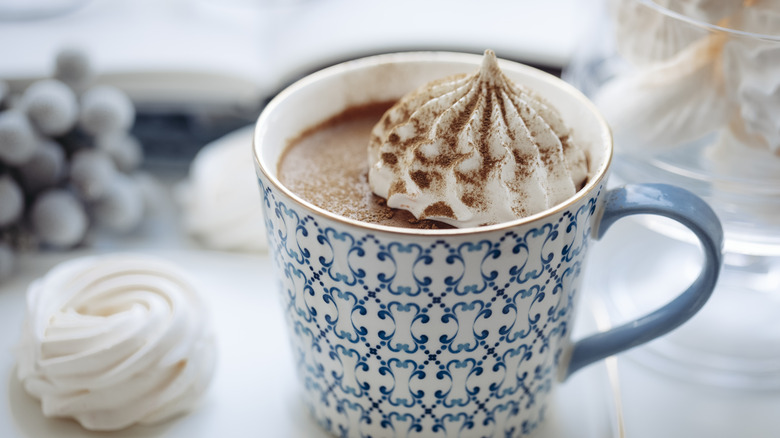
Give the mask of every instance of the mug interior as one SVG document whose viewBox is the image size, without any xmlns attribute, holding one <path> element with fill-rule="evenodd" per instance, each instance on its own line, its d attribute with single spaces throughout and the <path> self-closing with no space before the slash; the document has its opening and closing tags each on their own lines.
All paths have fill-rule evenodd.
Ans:
<svg viewBox="0 0 780 438">
<path fill-rule="evenodd" d="M 429 81 L 455 74 L 476 72 L 482 61 L 482 55 L 442 52 L 407 52 L 373 56 L 339 64 L 305 77 L 284 90 L 269 103 L 258 120 L 254 136 L 253 154 L 259 170 L 282 192 L 307 208 L 342 221 L 383 231 L 421 234 L 457 234 L 461 230 L 491 230 L 534 220 L 552 213 L 589 193 L 606 175 L 612 155 L 612 137 L 606 122 L 592 103 L 575 88 L 556 77 L 523 64 L 499 59 L 499 66 L 510 79 L 535 91 L 546 99 L 557 109 L 572 132 L 575 141 L 586 147 L 589 160 L 589 177 L 586 186 L 567 202 L 528 217 L 492 226 L 455 230 L 408 230 L 358 222 L 335 215 L 309 203 L 284 187 L 277 178 L 278 163 L 289 142 L 304 131 L 340 113 L 350 107 L 369 103 L 395 100 Z"/>
</svg>

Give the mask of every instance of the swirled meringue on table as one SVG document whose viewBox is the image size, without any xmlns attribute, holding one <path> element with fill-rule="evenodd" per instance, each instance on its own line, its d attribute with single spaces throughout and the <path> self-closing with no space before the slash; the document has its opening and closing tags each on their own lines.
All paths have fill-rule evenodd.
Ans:
<svg viewBox="0 0 780 438">
<path fill-rule="evenodd" d="M 487 50 L 479 71 L 474 74 L 454 76 L 429 83 L 405 96 L 388 110 L 373 130 L 369 144 L 369 183 L 374 194 L 386 199 L 388 207 L 409 210 L 417 219 L 433 219 L 461 228 L 500 223 L 531 215 L 552 207 L 574 195 L 587 179 L 588 169 L 585 151 L 573 141 L 559 114 L 545 99 L 523 86 L 514 83 L 501 72 L 494 52 Z"/>
<path fill-rule="evenodd" d="M 44 415 L 48 417 L 72 417 L 86 429 L 103 431 L 118 430 L 137 423 L 148 424 L 159 422 L 190 410 L 204 393 L 212 378 L 216 358 L 214 338 L 205 305 L 195 288 L 178 268 L 163 260 L 148 256 L 120 254 L 79 258 L 62 263 L 31 284 L 27 294 L 26 318 L 17 352 L 17 376 L 28 393 L 41 401 Z"/>
</svg>

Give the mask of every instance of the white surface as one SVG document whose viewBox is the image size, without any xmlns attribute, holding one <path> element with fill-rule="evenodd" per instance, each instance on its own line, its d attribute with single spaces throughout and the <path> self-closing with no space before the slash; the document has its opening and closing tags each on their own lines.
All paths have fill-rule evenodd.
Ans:
<svg viewBox="0 0 780 438">
<path fill-rule="evenodd" d="M 190 273 L 203 292 L 213 312 L 219 355 L 214 381 L 202 404 L 190 414 L 156 426 L 136 426 L 110 435 L 117 437 L 218 437 L 261 436 L 278 438 L 327 436 L 309 417 L 300 401 L 281 311 L 272 274 L 272 262 L 267 256 L 243 255 L 195 250 L 163 249 L 147 249 L 142 251 L 161 256 L 179 265 Z M 11 353 L 20 333 L 26 287 L 30 281 L 64 259 L 97 251 L 82 251 L 70 254 L 50 254 L 23 260 L 23 273 L 0 287 L 0 371 L 0 435 L 4 438 L 51 437 L 94 437 L 107 435 L 87 432 L 74 421 L 43 418 L 38 402 L 25 393 L 14 376 L 14 357 Z M 618 435 L 618 406 L 603 362 L 579 373 L 557 390 L 545 431 L 552 437 L 584 437 L 605 438 Z"/>
<path fill-rule="evenodd" d="M 775 438 L 780 430 L 780 390 L 777 385 L 776 367 L 767 369 L 760 382 L 760 358 L 775 359 L 780 351 L 777 341 L 780 328 L 777 295 L 762 302 L 751 297 L 747 290 L 738 297 L 718 293 L 730 291 L 716 289 L 710 301 L 689 322 L 662 338 L 619 356 L 620 389 L 627 436 L 633 438 L 687 438 L 691 437 L 730 438 L 736 437 Z M 702 258 L 696 247 L 686 247 L 650 230 L 633 220 L 624 220 L 615 224 L 592 249 L 586 287 L 599 291 L 595 297 L 612 324 L 623 323 L 659 307 L 681 292 L 698 274 Z M 753 375 L 723 372 L 743 365 L 753 365 Z M 730 361 L 723 357 L 724 352 L 741 353 L 746 359 L 741 362 L 736 356 Z M 676 245 L 677 251 L 663 253 L 663 246 Z"/>
</svg>

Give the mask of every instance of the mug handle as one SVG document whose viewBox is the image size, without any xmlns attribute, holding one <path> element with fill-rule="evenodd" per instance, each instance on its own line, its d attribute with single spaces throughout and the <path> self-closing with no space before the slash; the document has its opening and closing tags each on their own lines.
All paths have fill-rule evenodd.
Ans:
<svg viewBox="0 0 780 438">
<path fill-rule="evenodd" d="M 722 261 L 723 229 L 715 213 L 701 198 L 682 188 L 664 184 L 632 184 L 611 190 L 606 195 L 602 216 L 596 220 L 593 230 L 594 239 L 600 239 L 609 227 L 620 218 L 636 214 L 653 214 L 673 219 L 690 229 L 698 239 L 705 255 L 703 267 L 697 279 L 682 293 L 668 304 L 640 318 L 604 332 L 591 335 L 573 344 L 569 362 L 563 379 L 585 366 L 599 360 L 649 341 L 667 333 L 691 318 L 704 304 L 712 294 L 720 269 Z"/>
</svg>

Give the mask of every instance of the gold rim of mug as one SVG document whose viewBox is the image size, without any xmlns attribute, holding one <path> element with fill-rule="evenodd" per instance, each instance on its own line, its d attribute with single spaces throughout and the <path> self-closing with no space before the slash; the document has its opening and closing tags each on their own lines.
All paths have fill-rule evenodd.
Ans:
<svg viewBox="0 0 780 438">
<path fill-rule="evenodd" d="M 411 236 L 446 236 L 480 234 L 504 230 L 537 221 L 542 218 L 554 215 L 579 202 L 601 184 L 611 163 L 613 155 L 613 141 L 611 131 L 605 119 L 592 102 L 585 97 L 579 90 L 557 77 L 521 63 L 500 59 L 501 65 L 510 65 L 512 69 L 528 73 L 566 92 L 582 104 L 595 115 L 600 125 L 599 130 L 609 143 L 600 166 L 584 187 L 568 200 L 553 207 L 530 216 L 498 224 L 475 227 L 447 229 L 418 229 L 394 227 L 363 222 L 338 215 L 315 205 L 301 198 L 282 184 L 273 173 L 269 172 L 267 164 L 262 159 L 258 138 L 264 133 L 258 129 L 266 124 L 266 119 L 287 96 L 324 78 L 340 74 L 345 71 L 372 65 L 386 64 L 400 61 L 407 62 L 429 62 L 433 61 L 474 63 L 475 68 L 481 64 L 482 55 L 453 52 L 401 52 L 370 56 L 337 64 L 306 76 L 286 88 L 271 100 L 260 115 L 255 125 L 252 148 L 255 165 L 276 188 L 300 206 L 330 220 L 354 227 L 377 232 Z"/>
</svg>

